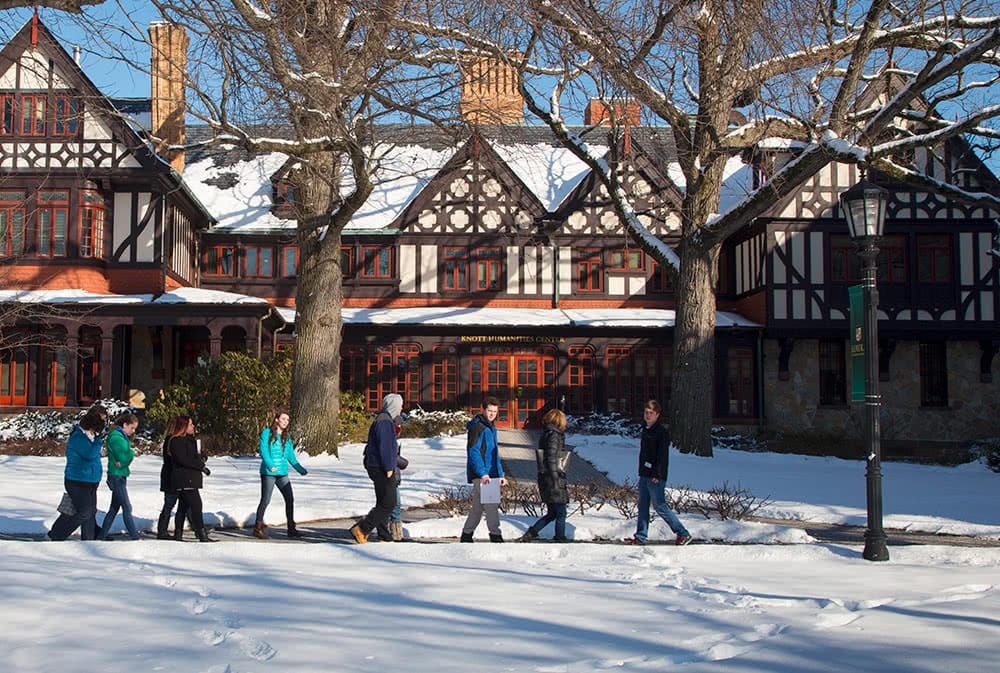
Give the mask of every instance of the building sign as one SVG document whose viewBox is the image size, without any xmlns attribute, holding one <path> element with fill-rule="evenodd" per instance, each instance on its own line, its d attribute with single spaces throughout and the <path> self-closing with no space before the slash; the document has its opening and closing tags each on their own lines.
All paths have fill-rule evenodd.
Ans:
<svg viewBox="0 0 1000 673">
<path fill-rule="evenodd" d="M 851 378 L 851 402 L 865 402 L 865 393 L 864 332 L 863 328 L 864 318 L 864 297 L 862 284 L 848 287 L 849 293 L 850 333 L 849 342 L 850 346 Z"/>
<path fill-rule="evenodd" d="M 502 335 L 475 335 L 473 336 L 462 336 L 459 341 L 469 343 L 496 343 L 500 342 L 507 343 L 563 343 L 566 337 L 548 336 L 528 336 L 510 335 L 506 336 Z"/>
</svg>

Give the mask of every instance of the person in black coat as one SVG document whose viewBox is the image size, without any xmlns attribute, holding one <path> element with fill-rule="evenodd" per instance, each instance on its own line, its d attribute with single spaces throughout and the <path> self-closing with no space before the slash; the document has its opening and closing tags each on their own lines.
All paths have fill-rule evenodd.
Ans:
<svg viewBox="0 0 1000 673">
<path fill-rule="evenodd" d="M 183 534 L 183 520 L 185 511 L 189 522 L 198 540 L 202 542 L 215 542 L 206 532 L 203 520 L 202 503 L 200 493 L 203 483 L 203 476 L 210 476 L 210 470 L 206 467 L 204 458 L 199 454 L 197 443 L 194 437 L 195 428 L 192 420 L 187 418 L 187 424 L 181 430 L 183 417 L 178 417 L 173 425 L 174 434 L 166 440 L 164 451 L 169 454 L 171 463 L 170 486 L 176 493 L 183 506 L 178 508 L 178 514 L 175 520 L 174 538 L 181 541 Z"/>
<path fill-rule="evenodd" d="M 555 532 L 553 540 L 558 542 L 566 541 L 566 521 L 569 498 L 565 468 L 561 460 L 565 449 L 564 436 L 566 424 L 565 414 L 558 409 L 552 409 L 544 415 L 542 421 L 544 428 L 536 454 L 538 487 L 541 500 L 546 504 L 547 512 L 530 526 L 520 540 L 526 542 L 536 539 L 541 531 L 551 522 L 555 521 Z"/>
<path fill-rule="evenodd" d="M 164 495 L 164 502 L 158 519 L 157 532 L 157 538 L 165 540 L 171 539 L 168 529 L 170 520 L 173 514 L 174 507 L 178 506 L 177 517 L 175 524 L 174 539 L 182 540 L 184 518 L 186 513 L 185 505 L 179 498 L 177 491 L 173 487 L 172 483 L 173 461 L 169 446 L 174 436 L 186 434 L 187 429 L 191 421 L 188 416 L 180 415 L 173 419 L 167 429 L 166 436 L 162 448 L 162 463 L 160 475 L 160 490 Z"/>
</svg>

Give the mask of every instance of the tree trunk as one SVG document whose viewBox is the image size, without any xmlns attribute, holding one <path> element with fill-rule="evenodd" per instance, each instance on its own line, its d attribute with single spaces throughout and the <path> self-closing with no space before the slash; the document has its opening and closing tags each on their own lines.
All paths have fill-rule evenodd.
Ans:
<svg viewBox="0 0 1000 673">
<path fill-rule="evenodd" d="M 677 317 L 674 332 L 674 357 L 670 406 L 672 442 L 682 452 L 705 456 L 712 456 L 711 435 L 715 349 L 714 343 L 716 300 L 714 291 L 718 246 L 703 250 L 688 241 L 681 246 L 681 264 L 677 288 Z"/>
<path fill-rule="evenodd" d="M 315 247 L 313 252 L 304 254 L 300 249 L 300 267 L 297 282 L 296 302 L 297 308 L 295 354 L 292 381 L 291 414 L 295 424 L 296 432 L 304 447 L 311 455 L 326 452 L 338 455 L 338 427 L 340 392 L 340 349 L 342 338 L 341 306 L 343 297 L 342 276 L 340 266 L 340 234 L 330 226 L 324 240 L 307 243 L 303 248 Z"/>
</svg>

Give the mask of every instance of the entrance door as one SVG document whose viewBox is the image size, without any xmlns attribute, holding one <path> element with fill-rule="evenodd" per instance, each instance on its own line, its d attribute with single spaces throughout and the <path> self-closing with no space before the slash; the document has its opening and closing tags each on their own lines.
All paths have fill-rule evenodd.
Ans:
<svg viewBox="0 0 1000 673">
<path fill-rule="evenodd" d="M 0 405 L 9 406 L 22 406 L 27 404 L 27 380 L 28 358 L 27 351 L 19 349 L 0 352 Z"/>
<path fill-rule="evenodd" d="M 555 356 L 533 353 L 517 353 L 500 355 L 487 355 L 471 359 L 470 386 L 474 414 L 481 407 L 482 401 L 486 396 L 494 396 L 501 402 L 495 426 L 505 428 L 516 428 L 539 425 L 539 411 L 555 396 Z"/>
</svg>

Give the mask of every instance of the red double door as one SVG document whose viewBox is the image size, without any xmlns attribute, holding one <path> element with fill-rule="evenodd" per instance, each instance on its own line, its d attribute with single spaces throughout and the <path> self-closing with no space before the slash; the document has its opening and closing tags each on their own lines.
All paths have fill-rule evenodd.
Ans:
<svg viewBox="0 0 1000 673">
<path fill-rule="evenodd" d="M 556 392 L 556 360 L 554 355 L 535 353 L 489 354 L 473 357 L 470 362 L 470 389 L 472 400 L 481 400 L 489 395 L 500 399 L 500 408 L 496 424 L 500 428 L 517 428 L 539 426 L 540 412 L 547 404 L 553 404 Z"/>
</svg>

